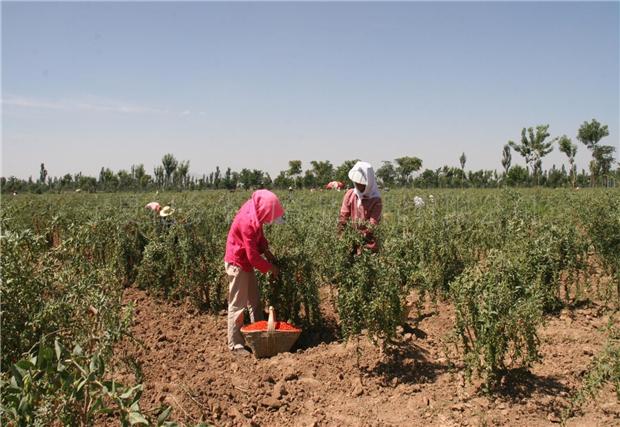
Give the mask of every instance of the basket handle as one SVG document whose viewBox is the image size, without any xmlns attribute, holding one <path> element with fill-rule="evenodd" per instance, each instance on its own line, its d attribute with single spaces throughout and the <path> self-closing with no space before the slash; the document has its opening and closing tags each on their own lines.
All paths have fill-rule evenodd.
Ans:
<svg viewBox="0 0 620 427">
<path fill-rule="evenodd" d="M 275 331 L 275 311 L 272 305 L 269 308 L 269 315 L 267 325 L 267 332 L 271 332 Z"/>
</svg>

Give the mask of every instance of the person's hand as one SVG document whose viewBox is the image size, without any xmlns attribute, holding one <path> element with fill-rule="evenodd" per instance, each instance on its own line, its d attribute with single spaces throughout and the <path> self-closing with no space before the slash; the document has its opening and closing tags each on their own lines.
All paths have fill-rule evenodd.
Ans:
<svg viewBox="0 0 620 427">
<path fill-rule="evenodd" d="M 264 254 L 268 261 L 273 264 L 275 261 L 276 260 L 273 254 L 268 250 L 264 252 Z"/>
<path fill-rule="evenodd" d="M 272 277 L 277 278 L 279 276 L 280 272 L 280 270 L 278 266 L 274 265 L 272 265 L 271 273 Z"/>
</svg>

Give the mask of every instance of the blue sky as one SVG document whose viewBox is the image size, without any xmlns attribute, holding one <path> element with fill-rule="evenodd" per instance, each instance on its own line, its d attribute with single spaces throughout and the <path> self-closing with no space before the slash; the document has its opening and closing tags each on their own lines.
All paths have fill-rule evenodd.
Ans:
<svg viewBox="0 0 620 427">
<path fill-rule="evenodd" d="M 549 123 L 552 136 L 569 135 L 575 143 L 578 126 L 594 117 L 609 126 L 610 134 L 602 143 L 619 147 L 620 7 L 618 2 L 526 3 L 509 2 L 407 3 L 162 3 L 2 3 L 2 176 L 37 177 L 40 163 L 44 161 L 51 176 L 79 172 L 96 176 L 103 165 L 117 171 L 142 162 L 150 173 L 168 151 L 181 160 L 190 160 L 190 172 L 200 175 L 219 167 L 264 169 L 274 176 L 292 159 L 301 159 L 307 169 L 311 160 L 329 160 L 336 164 L 356 157 L 380 166 L 380 162 L 405 155 L 420 156 L 426 168 L 457 164 L 461 152 L 467 153 L 466 169 L 500 169 L 501 148 L 509 139 L 519 140 L 521 128 Z M 566 162 L 557 149 L 542 161 L 545 168 Z M 591 154 L 579 143 L 578 167 L 586 167 Z M 513 153 L 513 164 L 523 164 L 517 153 Z"/>
</svg>

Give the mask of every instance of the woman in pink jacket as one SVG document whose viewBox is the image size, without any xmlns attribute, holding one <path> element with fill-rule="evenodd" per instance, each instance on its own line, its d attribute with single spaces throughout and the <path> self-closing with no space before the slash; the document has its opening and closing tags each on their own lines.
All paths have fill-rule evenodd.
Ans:
<svg viewBox="0 0 620 427">
<path fill-rule="evenodd" d="M 355 185 L 354 188 L 347 191 L 344 196 L 339 216 L 339 230 L 342 230 L 347 222 L 351 220 L 356 228 L 363 234 L 366 243 L 365 247 L 373 251 L 377 251 L 378 247 L 377 243 L 368 225 L 377 226 L 381 218 L 382 208 L 382 200 L 376 182 L 374 171 L 370 163 L 358 161 L 349 172 L 348 175 Z"/>
<path fill-rule="evenodd" d="M 254 269 L 258 270 L 262 273 L 270 272 L 276 277 L 280 271 L 274 263 L 274 256 L 269 250 L 262 228 L 263 224 L 281 223 L 284 211 L 280 202 L 275 194 L 267 190 L 258 190 L 252 194 L 251 198 L 243 204 L 234 219 L 228 234 L 225 258 L 225 268 L 230 280 L 228 298 L 228 346 L 231 351 L 248 354 L 244 347 L 244 341 L 240 331 L 243 324 L 243 312 L 247 306 L 251 322 L 262 320 L 257 280 Z"/>
</svg>

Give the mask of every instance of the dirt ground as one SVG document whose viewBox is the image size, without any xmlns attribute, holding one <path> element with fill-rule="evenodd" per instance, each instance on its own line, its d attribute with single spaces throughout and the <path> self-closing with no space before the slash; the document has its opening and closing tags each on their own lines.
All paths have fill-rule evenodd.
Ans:
<svg viewBox="0 0 620 427">
<path fill-rule="evenodd" d="M 589 363 L 605 342 L 605 330 L 610 314 L 595 303 L 564 311 L 550 318 L 540 333 L 543 360 L 528 373 L 513 373 L 500 392 L 489 398 L 479 390 L 479 382 L 466 382 L 458 360 L 446 357 L 455 350 L 447 338 L 453 325 L 454 312 L 449 305 L 428 305 L 416 319 L 412 313 L 406 328 L 399 335 L 399 345 L 394 354 L 384 354 L 365 338 L 345 344 L 337 340 L 330 303 L 325 304 L 325 316 L 333 322 L 322 334 L 307 334 L 291 353 L 283 353 L 269 359 L 234 356 L 226 348 L 226 315 L 200 314 L 189 304 L 173 304 L 153 298 L 140 290 L 128 288 L 124 294 L 125 304 L 135 304 L 135 320 L 131 330 L 135 339 L 122 341 L 115 352 L 115 360 L 135 361 L 145 388 L 141 405 L 143 410 L 153 410 L 164 403 L 173 406 L 173 420 L 190 424 L 202 421 L 219 426 L 377 426 L 410 425 L 463 426 L 495 425 L 524 426 L 560 425 L 562 411 L 568 406 L 570 396 L 580 385 Z M 607 387 L 576 416 L 567 421 L 567 426 L 620 426 L 620 405 L 611 387 Z M 114 375 L 121 381 L 134 381 L 137 375 L 124 364 Z"/>
</svg>

